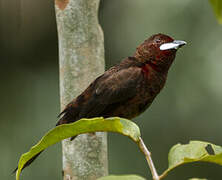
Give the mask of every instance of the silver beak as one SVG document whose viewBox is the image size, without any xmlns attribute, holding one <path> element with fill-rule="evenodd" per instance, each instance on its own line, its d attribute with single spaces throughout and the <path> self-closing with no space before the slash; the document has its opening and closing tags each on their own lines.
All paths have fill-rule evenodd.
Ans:
<svg viewBox="0 0 222 180">
<path fill-rule="evenodd" d="M 160 50 L 166 50 L 173 49 L 177 49 L 187 44 L 185 41 L 178 40 L 174 40 L 174 41 L 169 43 L 165 43 L 160 46 Z"/>
</svg>

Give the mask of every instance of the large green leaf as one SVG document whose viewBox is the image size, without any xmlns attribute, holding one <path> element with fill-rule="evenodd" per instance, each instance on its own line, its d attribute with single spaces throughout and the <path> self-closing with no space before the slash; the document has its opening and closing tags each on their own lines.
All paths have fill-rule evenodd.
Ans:
<svg viewBox="0 0 222 180">
<path fill-rule="evenodd" d="M 160 176 L 162 177 L 166 176 L 167 173 L 178 166 L 186 163 L 197 162 L 208 162 L 215 163 L 221 165 L 222 165 L 222 147 L 206 142 L 198 141 L 190 141 L 190 143 L 189 144 L 181 145 L 183 144 L 178 144 L 172 147 L 169 153 L 168 158 L 169 162 L 169 166 L 167 170 Z"/>
<path fill-rule="evenodd" d="M 219 23 L 222 24 L 222 0 L 209 0 L 213 8 L 215 14 L 217 18 Z"/>
<path fill-rule="evenodd" d="M 130 121 L 126 119 L 116 117 L 105 119 L 101 117 L 100 118 L 86 119 L 82 119 L 73 123 L 69 124 L 66 124 L 58 126 L 51 130 L 45 135 L 42 138 L 37 144 L 30 149 L 30 151 L 22 155 L 20 159 L 18 164 L 18 168 L 16 174 L 16 179 L 19 180 L 19 177 L 22 169 L 26 162 L 32 158 L 34 156 L 43 150 L 52 145 L 64 139 L 75 136 L 81 134 L 95 132 L 104 132 L 104 131 L 120 133 L 121 134 L 130 137 L 133 141 L 138 142 L 139 140 L 140 135 L 140 131 L 137 125 L 131 121 Z"/>
<path fill-rule="evenodd" d="M 100 178 L 96 180 L 146 180 L 146 179 L 140 176 L 136 175 L 111 175 L 109 176 L 102 177 Z"/>
</svg>

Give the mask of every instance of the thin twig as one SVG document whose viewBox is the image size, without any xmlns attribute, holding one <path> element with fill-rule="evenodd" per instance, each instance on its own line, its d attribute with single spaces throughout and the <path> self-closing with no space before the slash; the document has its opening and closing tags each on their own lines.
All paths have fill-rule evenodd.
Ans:
<svg viewBox="0 0 222 180">
<path fill-rule="evenodd" d="M 144 143 L 141 137 L 140 136 L 138 144 L 140 149 L 144 154 L 148 163 L 150 169 L 152 174 L 153 180 L 160 180 L 160 178 L 157 172 L 151 157 L 151 154 Z"/>
<path fill-rule="evenodd" d="M 167 175 L 169 171 L 167 170 L 163 172 L 164 173 L 160 175 L 159 178 L 162 179 L 167 176 Z"/>
</svg>

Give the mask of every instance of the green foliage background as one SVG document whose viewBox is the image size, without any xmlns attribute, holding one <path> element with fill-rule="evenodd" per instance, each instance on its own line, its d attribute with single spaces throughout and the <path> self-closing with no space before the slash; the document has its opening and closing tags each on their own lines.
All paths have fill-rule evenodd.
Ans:
<svg viewBox="0 0 222 180">
<path fill-rule="evenodd" d="M 222 26 L 218 25 L 211 7 L 207 1 L 199 0 L 194 1 L 162 0 L 142 0 L 138 1 L 132 0 L 103 0 L 100 9 L 100 21 L 105 33 L 105 43 L 107 68 L 117 63 L 123 58 L 133 54 L 136 46 L 152 34 L 160 32 L 166 33 L 174 37 L 188 42 L 187 46 L 181 49 L 170 72 L 166 86 L 150 108 L 142 115 L 134 120 L 141 128 L 142 136 L 146 144 L 150 147 L 155 164 L 160 172 L 167 168 L 167 155 L 171 146 L 179 142 L 188 143 L 190 139 L 208 141 L 221 146 L 221 135 L 222 115 L 221 111 L 222 101 L 222 87 L 221 76 L 222 62 L 221 58 L 222 46 Z M 2 84 L 0 90 L 1 107 L 0 111 L 1 115 L 0 138 L 1 145 L 0 152 L 0 179 L 14 179 L 11 173 L 18 161 L 19 156 L 37 142 L 42 135 L 55 125 L 56 117 L 59 111 L 58 61 L 57 52 L 57 40 L 53 1 L 13 1 L 2 0 L 0 6 L 0 76 Z M 145 160 L 143 156 L 132 142 L 117 134 L 110 134 L 109 139 L 109 165 L 111 174 L 139 174 L 150 179 Z M 22 178 L 27 179 L 61 179 L 61 147 L 57 145 L 41 155 L 35 163 L 23 173 Z M 181 166 L 166 178 L 170 180 L 185 179 L 193 177 L 201 177 L 211 179 L 222 179 L 221 166 L 204 163 Z"/>
</svg>

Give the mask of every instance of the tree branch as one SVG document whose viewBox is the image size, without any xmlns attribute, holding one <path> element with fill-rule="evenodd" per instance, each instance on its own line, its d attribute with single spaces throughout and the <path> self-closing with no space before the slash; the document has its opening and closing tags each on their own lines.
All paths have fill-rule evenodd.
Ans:
<svg viewBox="0 0 222 180">
<path fill-rule="evenodd" d="M 144 143 L 141 137 L 140 136 L 138 144 L 140 149 L 143 153 L 145 156 L 149 166 L 152 174 L 153 180 L 160 180 L 160 178 L 157 172 L 151 157 L 151 154 Z"/>
<path fill-rule="evenodd" d="M 59 53 L 60 75 L 60 85 L 61 105 L 61 109 L 75 97 L 81 93 L 94 79 L 104 72 L 104 50 L 103 33 L 98 22 L 98 8 L 100 0 L 56 0 L 56 13 L 59 43 Z M 81 179 L 94 180 L 100 177 L 108 174 L 107 155 L 107 146 L 106 133 L 99 132 L 94 134 L 89 134 L 79 135 L 74 141 L 64 140 L 62 144 L 63 150 L 63 164 L 64 180 L 72 179 L 79 180 Z"/>
</svg>

